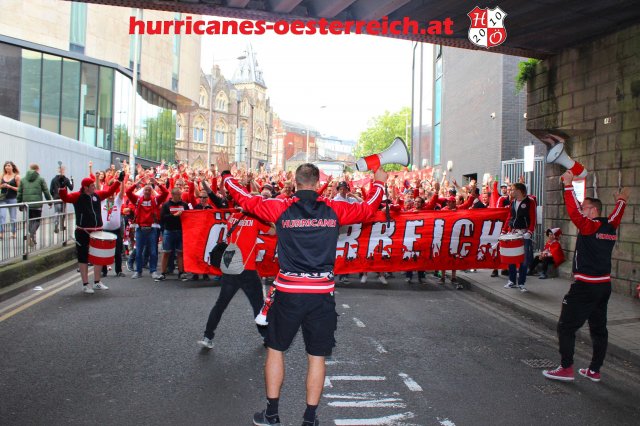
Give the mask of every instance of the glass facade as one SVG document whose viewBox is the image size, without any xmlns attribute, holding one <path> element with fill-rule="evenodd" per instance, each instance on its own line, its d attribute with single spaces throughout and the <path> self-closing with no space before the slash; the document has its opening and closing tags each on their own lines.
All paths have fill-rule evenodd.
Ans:
<svg viewBox="0 0 640 426">
<path fill-rule="evenodd" d="M 0 111 L 3 115 L 77 140 L 81 143 L 125 154 L 129 153 L 130 128 L 134 117 L 130 115 L 133 90 L 131 78 L 113 67 L 105 66 L 32 50 L 0 42 L 0 64 L 4 64 L 2 75 L 14 77 L 10 87 L 8 79 L 0 77 L 0 104 L 5 106 Z M 139 83 L 136 98 L 135 128 L 136 132 L 135 148 L 137 157 L 158 162 L 163 159 L 171 163 L 175 159 L 176 105 Z"/>
<path fill-rule="evenodd" d="M 87 12 L 87 4 L 79 2 L 72 2 L 71 5 L 70 28 L 70 45 L 69 50 L 80 53 L 84 53 L 86 40 Z"/>
<path fill-rule="evenodd" d="M 438 166 L 441 162 L 441 123 L 442 101 L 442 75 L 443 77 L 442 69 L 443 65 L 442 60 L 442 46 L 438 45 L 435 47 L 436 51 L 435 72 L 433 116 L 434 118 L 433 141 L 433 164 Z"/>
</svg>

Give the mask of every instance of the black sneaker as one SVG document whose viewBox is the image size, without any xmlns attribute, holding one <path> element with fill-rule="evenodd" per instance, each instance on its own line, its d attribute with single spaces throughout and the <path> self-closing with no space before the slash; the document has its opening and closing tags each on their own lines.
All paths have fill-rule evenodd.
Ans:
<svg viewBox="0 0 640 426">
<path fill-rule="evenodd" d="M 320 424 L 318 418 L 316 417 L 313 422 L 308 421 L 304 420 L 302 424 L 302 426 L 317 426 Z"/>
<path fill-rule="evenodd" d="M 497 270 L 493 270 L 493 271 L 490 276 L 491 277 L 498 277 L 498 272 Z"/>
<path fill-rule="evenodd" d="M 266 417 L 266 409 L 261 412 L 255 413 L 253 419 L 253 424 L 256 426 L 271 426 L 275 425 L 277 426 L 281 426 L 280 420 L 278 415 L 271 417 Z"/>
</svg>

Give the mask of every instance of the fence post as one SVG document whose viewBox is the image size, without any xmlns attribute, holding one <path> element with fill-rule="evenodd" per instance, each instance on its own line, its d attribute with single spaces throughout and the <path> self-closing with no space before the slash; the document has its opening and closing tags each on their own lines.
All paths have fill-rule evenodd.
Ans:
<svg viewBox="0 0 640 426">
<path fill-rule="evenodd" d="M 28 260 L 28 246 L 27 237 L 29 226 L 29 206 L 27 203 L 23 203 L 24 209 L 22 210 L 23 216 L 23 230 L 22 234 L 23 254 L 23 260 Z"/>
</svg>

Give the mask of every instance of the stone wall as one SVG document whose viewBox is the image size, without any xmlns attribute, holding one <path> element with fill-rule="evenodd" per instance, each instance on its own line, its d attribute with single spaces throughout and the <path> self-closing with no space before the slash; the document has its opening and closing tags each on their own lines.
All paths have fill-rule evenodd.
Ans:
<svg viewBox="0 0 640 426">
<path fill-rule="evenodd" d="M 614 205 L 613 195 L 620 185 L 632 187 L 632 194 L 619 229 L 619 240 L 613 253 L 612 272 L 614 291 L 632 296 L 640 280 L 640 140 L 640 25 L 636 25 L 577 47 L 566 50 L 538 64 L 535 77 L 528 84 L 528 115 L 527 130 L 538 136 L 547 133 L 569 136 L 564 146 L 572 158 L 584 164 L 589 171 L 586 196 L 600 198 L 604 205 L 604 214 L 610 214 Z M 560 226 L 565 236 L 561 242 L 571 260 L 575 244 L 576 228 L 569 220 L 564 207 L 562 190 L 558 178 L 565 169 L 558 165 L 548 165 L 546 169 L 545 227 Z M 565 262 L 560 273 L 570 274 L 571 262 Z"/>
</svg>

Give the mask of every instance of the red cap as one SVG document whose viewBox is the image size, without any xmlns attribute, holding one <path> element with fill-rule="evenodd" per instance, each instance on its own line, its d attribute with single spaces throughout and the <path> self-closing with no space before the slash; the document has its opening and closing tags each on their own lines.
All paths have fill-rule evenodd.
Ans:
<svg viewBox="0 0 640 426">
<path fill-rule="evenodd" d="M 81 187 L 88 187 L 95 182 L 93 178 L 88 177 L 83 179 L 82 179 L 81 183 Z"/>
</svg>

